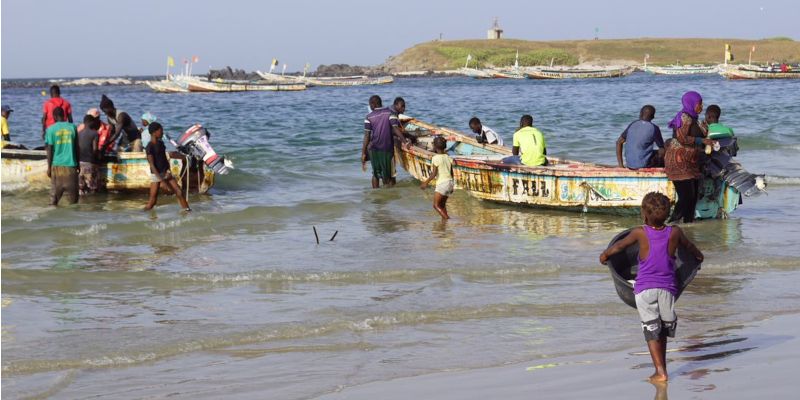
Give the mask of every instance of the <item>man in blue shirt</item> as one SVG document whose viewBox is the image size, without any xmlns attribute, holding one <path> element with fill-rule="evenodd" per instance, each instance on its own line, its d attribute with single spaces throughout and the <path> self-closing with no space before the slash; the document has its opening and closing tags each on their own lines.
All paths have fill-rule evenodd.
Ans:
<svg viewBox="0 0 800 400">
<path fill-rule="evenodd" d="M 371 161 L 373 170 L 372 187 L 378 188 L 381 179 L 385 186 L 393 186 L 395 182 L 392 176 L 392 160 L 394 153 L 394 139 L 404 144 L 409 142 L 403 135 L 400 129 L 398 117 L 391 109 L 382 107 L 382 99 L 374 94 L 369 100 L 371 112 L 367 116 L 365 120 L 365 131 L 362 149 L 362 169 L 366 170 L 366 161 Z"/>
<path fill-rule="evenodd" d="M 618 166 L 634 169 L 660 167 L 664 167 L 663 158 L 665 150 L 663 138 L 659 127 L 651 122 L 655 115 L 655 108 L 651 105 L 646 105 L 641 109 L 639 120 L 632 122 L 621 135 L 616 143 L 616 150 Z M 625 163 L 623 163 L 623 144 L 624 146 Z M 658 147 L 658 151 L 653 148 L 654 143 Z"/>
</svg>

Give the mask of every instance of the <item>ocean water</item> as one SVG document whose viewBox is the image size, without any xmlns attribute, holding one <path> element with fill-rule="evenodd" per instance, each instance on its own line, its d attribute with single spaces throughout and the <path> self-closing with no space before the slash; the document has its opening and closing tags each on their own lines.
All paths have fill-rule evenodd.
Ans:
<svg viewBox="0 0 800 400">
<path fill-rule="evenodd" d="M 156 94 L 143 87 L 63 88 L 77 115 L 98 105 L 101 93 L 112 97 L 118 108 L 134 115 L 152 111 L 173 135 L 199 121 L 212 132 L 212 145 L 236 164 L 236 171 L 219 178 L 210 195 L 189 197 L 194 212 L 184 216 L 173 198 L 163 196 L 154 212 L 142 212 L 146 196 L 109 194 L 89 198 L 77 206 L 49 208 L 47 193 L 2 193 L 2 387 L 7 398 L 261 398 L 306 399 L 356 384 L 447 370 L 477 368 L 591 352 L 643 351 L 637 313 L 617 299 L 607 268 L 597 262 L 598 255 L 617 232 L 640 223 L 636 218 L 539 210 L 484 203 L 458 191 L 447 204 L 453 220 L 443 224 L 431 207 L 432 194 L 400 170 L 397 188 L 370 190 L 370 175 L 360 170 L 359 155 L 368 96 L 379 93 L 387 104 L 397 95 L 407 100 L 407 115 L 464 131 L 469 118 L 476 115 L 510 141 L 521 114 L 530 113 L 546 136 L 550 155 L 615 164 L 615 140 L 644 104 L 653 104 L 662 130 L 680 106 L 682 92 L 697 89 L 708 103 L 722 106 L 722 120 L 740 136 L 739 159 L 748 170 L 768 175 L 768 195 L 746 200 L 730 219 L 687 224 L 686 231 L 707 256 L 701 272 L 678 303 L 678 346 L 714 332 L 779 314 L 800 312 L 797 284 L 800 278 L 800 166 L 800 82 L 733 82 L 717 77 L 661 77 L 639 74 L 620 79 L 577 81 L 481 81 L 466 79 L 402 79 L 382 87 L 314 88 L 299 93 Z M 42 89 L 3 89 L 1 102 L 15 108 L 10 121 L 14 140 L 38 146 Z M 312 226 L 319 232 L 321 243 L 316 245 Z"/>
</svg>

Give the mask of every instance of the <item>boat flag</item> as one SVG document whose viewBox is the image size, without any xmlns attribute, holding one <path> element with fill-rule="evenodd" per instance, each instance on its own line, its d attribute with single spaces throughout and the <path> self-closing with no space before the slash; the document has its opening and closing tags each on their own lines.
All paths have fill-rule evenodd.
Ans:
<svg viewBox="0 0 800 400">
<path fill-rule="evenodd" d="M 756 51 L 756 47 L 757 46 L 753 45 L 751 51 L 754 52 Z"/>
<path fill-rule="evenodd" d="M 282 75 L 286 73 L 285 72 L 287 68 L 287 64 L 284 63 L 282 67 Z"/>
<path fill-rule="evenodd" d="M 304 67 L 303 74 L 304 78 L 311 66 L 310 63 L 306 63 Z"/>
<path fill-rule="evenodd" d="M 173 57 L 168 55 L 167 62 L 168 67 L 173 67 L 175 66 L 175 62 Z"/>
<path fill-rule="evenodd" d="M 278 60 L 275 58 L 273 58 L 271 63 L 269 72 L 271 73 L 275 68 L 278 64 Z"/>
<path fill-rule="evenodd" d="M 193 56 L 192 58 L 192 62 L 195 63 L 199 62 L 199 57 L 197 56 Z"/>
<path fill-rule="evenodd" d="M 734 56 L 732 52 L 732 49 L 730 44 L 725 44 L 725 62 L 731 62 L 734 60 Z"/>
<path fill-rule="evenodd" d="M 472 58 L 471 54 L 468 54 L 467 58 L 467 62 L 468 61 L 472 60 Z"/>
</svg>

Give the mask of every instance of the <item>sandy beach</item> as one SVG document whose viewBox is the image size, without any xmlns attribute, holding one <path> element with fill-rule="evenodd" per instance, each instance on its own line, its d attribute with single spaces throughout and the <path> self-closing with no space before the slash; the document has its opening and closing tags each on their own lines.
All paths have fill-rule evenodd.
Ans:
<svg viewBox="0 0 800 400">
<path fill-rule="evenodd" d="M 745 399 L 762 398 L 781 399 L 790 398 L 796 390 L 786 383 L 791 379 L 794 363 L 800 356 L 800 345 L 796 328 L 800 323 L 800 314 L 790 314 L 740 326 L 728 326 L 699 337 L 683 338 L 679 336 L 668 347 L 668 368 L 671 381 L 666 385 L 654 385 L 645 381 L 652 368 L 645 346 L 625 352 L 589 354 L 535 361 L 493 368 L 439 373 L 343 388 L 337 392 L 319 397 L 319 399 L 451 399 L 573 399 L 582 398 L 605 399 L 640 399 L 652 397 L 656 399 Z"/>
</svg>

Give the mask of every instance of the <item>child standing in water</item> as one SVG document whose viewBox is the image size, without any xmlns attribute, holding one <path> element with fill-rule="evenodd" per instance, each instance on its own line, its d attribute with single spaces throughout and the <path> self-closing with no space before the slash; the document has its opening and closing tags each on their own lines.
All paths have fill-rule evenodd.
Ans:
<svg viewBox="0 0 800 400">
<path fill-rule="evenodd" d="M 433 207 L 441 216 L 443 221 L 449 219 L 449 216 L 446 209 L 446 203 L 449 196 L 454 192 L 454 182 L 452 172 L 452 159 L 445 153 L 446 145 L 445 137 L 437 136 L 433 141 L 434 150 L 437 154 L 433 156 L 431 162 L 433 167 L 427 180 L 421 184 L 421 189 L 425 189 L 431 180 L 436 179 L 436 185 L 433 203 Z"/>
<path fill-rule="evenodd" d="M 607 249 L 600 256 L 600 263 L 605 264 L 609 257 L 625 250 L 628 246 L 639 243 L 639 268 L 634 287 L 635 300 L 645 338 L 656 372 L 649 378 L 651 382 L 666 382 L 668 378 L 666 366 L 666 353 L 667 337 L 674 337 L 677 323 L 677 316 L 674 310 L 674 304 L 677 291 L 675 272 L 675 259 L 678 246 L 685 246 L 700 262 L 704 258 L 703 254 L 685 235 L 679 227 L 664 225 L 670 210 L 670 202 L 668 197 L 658 192 L 650 192 L 644 197 L 641 207 L 644 225 L 631 230 L 630 234 Z"/>
</svg>

